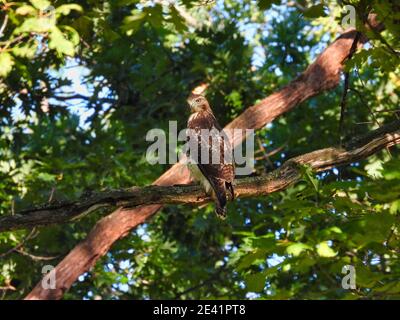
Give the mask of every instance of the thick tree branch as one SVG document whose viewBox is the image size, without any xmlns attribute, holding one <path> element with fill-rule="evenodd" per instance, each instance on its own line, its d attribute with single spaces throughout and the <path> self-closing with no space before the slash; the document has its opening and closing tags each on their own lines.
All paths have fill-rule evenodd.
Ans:
<svg viewBox="0 0 400 320">
<path fill-rule="evenodd" d="M 340 74 L 343 69 L 344 62 L 349 58 L 351 50 L 357 31 L 352 29 L 345 32 L 332 43 L 298 78 L 280 90 L 253 106 L 248 108 L 239 116 L 224 128 L 229 129 L 235 128 L 242 129 L 258 129 L 263 127 L 279 116 L 289 111 L 311 97 L 315 96 L 338 85 L 340 81 Z M 109 249 L 113 243 L 130 232 L 134 228 L 148 219 L 160 209 L 163 205 L 153 205 L 143 206 L 130 210 L 118 209 L 108 216 L 100 220 L 88 235 L 86 239 L 75 247 L 58 265 L 55 270 L 58 278 L 56 289 L 52 290 L 43 289 L 40 282 L 25 299 L 60 299 L 81 274 L 90 269 Z M 177 163 L 153 183 L 157 185 L 166 185 L 182 184 L 190 182 L 188 170 Z M 370 15 L 369 20 L 372 27 L 380 32 L 384 26 L 377 21 L 375 15 Z M 232 137 L 232 144 L 235 148 L 243 141 L 238 137 Z M 357 45 L 357 49 L 368 40 L 363 36 Z"/>
<path fill-rule="evenodd" d="M 126 189 L 105 191 L 86 197 L 74 202 L 66 202 L 53 205 L 47 205 L 41 208 L 29 209 L 17 214 L 0 218 L 0 231 L 6 231 L 42 225 L 67 222 L 92 212 L 101 207 L 114 207 L 129 208 L 141 205 L 160 204 L 202 204 L 211 200 L 198 185 L 176 186 L 159 186 L 154 185 L 143 187 L 134 187 Z M 256 177 L 249 177 L 235 180 L 235 192 L 237 198 L 262 196 L 285 188 L 299 179 L 301 174 L 300 165 L 307 165 L 317 172 L 326 170 L 363 159 L 383 149 L 400 143 L 400 121 L 396 121 L 370 133 L 364 137 L 356 138 L 347 145 L 347 149 L 333 148 L 327 148 L 302 155 L 287 161 L 284 165 L 268 174 Z"/>
</svg>

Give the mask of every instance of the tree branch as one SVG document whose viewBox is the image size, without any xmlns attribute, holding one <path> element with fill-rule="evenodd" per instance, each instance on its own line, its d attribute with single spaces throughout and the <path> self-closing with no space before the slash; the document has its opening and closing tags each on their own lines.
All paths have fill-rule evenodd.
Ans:
<svg viewBox="0 0 400 320">
<path fill-rule="evenodd" d="M 346 109 L 347 100 L 347 96 L 349 88 L 349 81 L 350 75 L 349 71 L 346 71 L 345 74 L 344 85 L 341 102 L 340 105 L 340 110 L 339 131 L 339 146 L 341 147 L 343 142 L 344 132 L 344 121 Z M 357 46 L 358 39 L 360 38 L 361 34 L 362 33 L 358 32 L 355 37 L 354 41 L 350 50 L 349 59 L 353 56 L 356 50 Z"/>
<path fill-rule="evenodd" d="M 0 218 L 0 232 L 43 225 L 65 222 L 75 220 L 100 208 L 114 207 L 129 208 L 142 205 L 159 204 L 192 204 L 197 205 L 212 201 L 210 197 L 206 195 L 200 185 L 174 186 L 162 186 L 153 185 L 149 186 L 107 191 L 97 193 L 73 202 L 67 202 L 50 205 L 46 205 L 41 208 L 28 209 L 16 214 Z M 307 165 L 317 172 L 322 171 L 361 160 L 383 149 L 400 143 L 400 121 L 396 121 L 362 137 L 356 138 L 348 144 L 348 149 L 332 148 L 327 148 L 308 153 L 289 160 L 278 169 L 261 176 L 243 178 L 235 180 L 235 198 L 263 196 L 284 189 L 301 178 L 301 171 L 298 165 Z"/>
<path fill-rule="evenodd" d="M 334 88 L 339 84 L 344 62 L 348 59 L 357 31 L 352 29 L 345 32 L 323 51 L 315 62 L 308 67 L 299 77 L 275 93 L 253 106 L 248 108 L 239 116 L 225 127 L 225 129 L 258 129 L 263 127 L 279 116 L 289 111 L 308 99 L 330 89 Z M 40 282 L 25 299 L 60 299 L 81 274 L 90 269 L 109 249 L 114 242 L 128 234 L 131 230 L 148 219 L 160 209 L 163 205 L 155 204 L 128 210 L 119 208 L 111 214 L 101 219 L 95 226 L 84 241 L 77 245 L 56 267 L 57 279 L 56 289 L 52 290 L 43 289 Z M 176 164 L 155 181 L 155 185 L 165 186 L 188 183 L 190 179 L 188 170 L 180 164 Z M 383 30 L 383 25 L 376 19 L 376 15 L 369 15 L 370 26 L 379 31 Z M 243 137 L 231 137 L 232 145 L 235 147 L 241 144 Z M 363 35 L 358 43 L 357 49 L 368 40 Z"/>
<path fill-rule="evenodd" d="M 93 96 L 87 96 L 80 94 L 73 94 L 71 95 L 57 95 L 53 97 L 52 98 L 56 100 L 64 101 L 73 100 L 78 100 L 95 101 L 105 103 L 110 103 L 112 104 L 116 102 L 116 99 L 108 98 L 96 98 Z"/>
</svg>

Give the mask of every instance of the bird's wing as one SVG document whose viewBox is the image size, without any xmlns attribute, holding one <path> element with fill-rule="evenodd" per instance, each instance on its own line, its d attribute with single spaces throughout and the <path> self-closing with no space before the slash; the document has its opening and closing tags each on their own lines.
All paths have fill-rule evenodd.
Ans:
<svg viewBox="0 0 400 320">
<path fill-rule="evenodd" d="M 188 135 L 188 140 L 190 145 L 187 151 L 187 154 L 193 162 L 198 165 L 204 176 L 217 178 L 229 182 L 233 182 L 235 169 L 232 148 L 225 134 L 215 129 L 210 131 L 210 135 L 207 136 L 202 133 L 200 128 L 190 129 Z M 197 150 L 197 152 L 191 153 L 189 152 Z"/>
</svg>

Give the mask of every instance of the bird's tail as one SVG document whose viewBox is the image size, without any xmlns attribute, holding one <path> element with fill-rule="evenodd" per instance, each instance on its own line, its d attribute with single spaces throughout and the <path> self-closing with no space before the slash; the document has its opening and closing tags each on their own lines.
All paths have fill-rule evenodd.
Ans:
<svg viewBox="0 0 400 320">
<path fill-rule="evenodd" d="M 214 186 L 215 199 L 216 201 L 215 208 L 215 212 L 219 218 L 224 219 L 225 219 L 227 215 L 227 211 L 226 204 L 227 206 L 226 189 L 225 182 L 221 181 L 215 181 Z"/>
<path fill-rule="evenodd" d="M 223 220 L 225 220 L 227 215 L 227 209 L 226 205 L 222 206 L 219 202 L 218 200 L 216 203 L 215 212 L 218 217 Z"/>
<path fill-rule="evenodd" d="M 230 200 L 232 200 L 232 202 L 235 198 L 234 190 L 233 185 L 233 183 L 231 182 L 225 182 L 226 188 L 229 190 L 230 194 Z"/>
</svg>

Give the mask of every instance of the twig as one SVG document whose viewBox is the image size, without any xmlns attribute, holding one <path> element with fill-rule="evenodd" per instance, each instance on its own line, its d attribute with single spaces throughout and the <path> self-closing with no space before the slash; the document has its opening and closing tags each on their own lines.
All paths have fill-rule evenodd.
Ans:
<svg viewBox="0 0 400 320">
<path fill-rule="evenodd" d="M 176 300 L 180 298 L 182 296 L 186 294 L 196 290 L 202 287 L 219 278 L 220 274 L 226 269 L 225 266 L 223 266 L 214 274 L 207 279 L 202 281 L 198 284 L 183 291 L 176 294 L 174 298 L 174 300 Z"/>
<path fill-rule="evenodd" d="M 80 94 L 74 94 L 72 95 L 60 96 L 58 95 L 53 97 L 54 99 L 63 101 L 75 99 L 80 100 L 93 101 L 95 97 L 91 96 L 87 96 Z M 115 99 L 107 98 L 100 98 L 95 100 L 104 103 L 104 102 L 109 103 L 115 103 L 116 101 Z"/>
<path fill-rule="evenodd" d="M 53 187 L 52 187 L 50 195 L 48 201 L 48 203 L 51 203 L 53 201 L 55 190 L 57 188 Z"/>
<path fill-rule="evenodd" d="M 264 159 L 265 156 L 270 157 L 271 157 L 276 154 L 280 152 L 287 146 L 287 142 L 285 143 L 279 147 L 268 152 L 264 155 L 259 157 L 256 157 L 255 160 L 260 160 Z M 262 150 L 258 150 L 254 153 L 262 152 Z"/>
<path fill-rule="evenodd" d="M 366 22 L 367 24 L 370 28 L 374 34 L 388 49 L 398 60 L 400 57 L 400 52 L 397 52 L 387 41 L 380 33 L 375 30 L 375 29 L 367 19 Z"/>
<path fill-rule="evenodd" d="M 8 14 L 6 14 L 2 25 L 0 28 L 0 38 L 4 36 L 4 34 L 3 33 L 7 25 L 9 17 L 8 18 Z"/>
<path fill-rule="evenodd" d="M 21 42 L 21 41 L 28 36 L 25 35 L 21 35 L 9 41 L 4 41 L 0 42 L 0 44 L 5 44 L 4 48 L 0 48 L 0 51 L 4 51 L 8 49 L 12 44 Z"/>
<path fill-rule="evenodd" d="M 381 113 L 400 113 L 400 109 L 395 109 L 397 110 L 378 110 L 374 112 Z"/>
<path fill-rule="evenodd" d="M 357 94 L 363 105 L 363 106 L 367 107 L 367 108 L 371 114 L 373 118 L 373 119 L 378 127 L 380 127 L 382 126 L 378 119 L 377 118 L 374 112 L 369 105 L 367 101 L 365 101 L 362 95 L 358 90 L 354 88 L 350 88 L 350 90 L 355 92 Z M 371 123 L 373 122 L 359 122 L 361 123 L 356 123 L 358 124 Z M 358 72 L 357 70 L 358 78 L 359 76 Z M 363 80 L 361 79 L 360 79 L 361 81 Z M 365 86 L 363 85 L 364 86 L 365 89 Z M 362 83 L 363 84 L 363 81 Z"/>
<path fill-rule="evenodd" d="M 34 255 L 25 251 L 21 249 L 16 249 L 15 251 L 24 256 L 26 256 L 35 261 L 48 261 L 56 259 L 59 257 L 60 257 L 60 255 L 47 257 L 45 256 L 40 256 Z"/>
<path fill-rule="evenodd" d="M 264 159 L 273 170 L 274 166 L 274 165 L 267 154 L 267 152 L 260 138 L 257 135 L 257 141 L 260 149 L 263 154 L 263 157 Z"/>
<path fill-rule="evenodd" d="M 357 122 L 354 124 L 358 125 L 369 124 L 373 124 L 373 122 L 371 121 L 367 121 L 363 122 Z"/>
<path fill-rule="evenodd" d="M 344 120 L 346 108 L 347 99 L 347 95 L 349 87 L 349 72 L 345 72 L 345 76 L 344 87 L 340 105 L 340 111 L 339 130 L 339 146 L 342 147 L 343 139 L 344 124 Z"/>
<path fill-rule="evenodd" d="M 345 76 L 344 87 L 341 101 L 340 106 L 341 107 L 339 125 L 339 146 L 342 147 L 343 140 L 344 120 L 346 110 L 347 96 L 349 88 L 349 79 L 350 75 L 348 71 L 346 73 L 345 71 Z M 361 36 L 361 32 L 357 32 L 353 41 L 348 58 L 346 60 L 350 60 L 356 51 L 358 42 Z"/>
<path fill-rule="evenodd" d="M 6 286 L 0 286 L 0 291 L 5 291 L 10 290 L 15 291 L 16 289 L 14 286 L 10 285 Z"/>
<path fill-rule="evenodd" d="M 358 93 L 360 99 L 366 107 L 367 107 L 378 126 L 379 127 L 381 126 L 378 120 L 373 111 L 369 106 L 368 103 L 365 102 L 361 94 L 357 90 L 353 89 L 354 91 Z M 363 87 L 366 88 L 365 84 L 360 75 L 357 68 L 356 70 L 355 70 L 355 71 Z M 390 158 L 392 158 L 392 155 L 389 148 L 387 147 L 386 149 Z M 398 119 L 397 115 L 396 113 L 396 116 Z"/>
<path fill-rule="evenodd" d="M 31 231 L 19 244 L 12 248 L 7 251 L 7 252 L 0 254 L 0 258 L 2 258 L 6 256 L 15 251 L 19 250 L 26 242 L 27 241 L 31 239 L 35 236 L 36 228 L 34 227 Z"/>
</svg>

